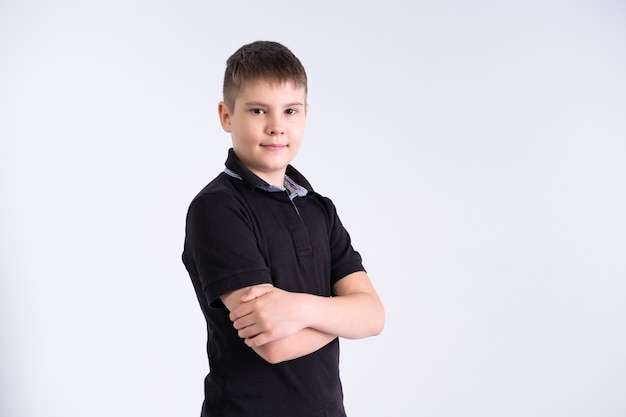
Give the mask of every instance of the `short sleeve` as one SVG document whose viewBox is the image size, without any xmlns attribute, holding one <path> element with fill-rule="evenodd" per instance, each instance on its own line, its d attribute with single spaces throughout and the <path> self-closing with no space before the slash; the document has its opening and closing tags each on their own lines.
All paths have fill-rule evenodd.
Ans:
<svg viewBox="0 0 626 417">
<path fill-rule="evenodd" d="M 326 198 L 326 202 L 330 209 L 331 223 L 330 245 L 331 257 L 331 282 L 333 285 L 338 281 L 353 272 L 366 271 L 362 264 L 362 259 L 359 253 L 352 246 L 350 235 L 341 222 L 334 205 L 330 200 Z"/>
<path fill-rule="evenodd" d="M 232 291 L 249 286 L 265 283 L 271 283 L 269 268 L 258 248 L 253 222 L 244 204 L 224 190 L 200 195 L 191 203 L 187 217 L 183 261 L 193 279 L 194 277 L 211 307 L 223 307 L 220 297 Z"/>
</svg>

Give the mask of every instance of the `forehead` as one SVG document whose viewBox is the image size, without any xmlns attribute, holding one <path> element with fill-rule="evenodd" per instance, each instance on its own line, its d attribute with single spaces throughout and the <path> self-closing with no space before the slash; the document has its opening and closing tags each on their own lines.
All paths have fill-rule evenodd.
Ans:
<svg viewBox="0 0 626 417">
<path fill-rule="evenodd" d="M 251 100 L 258 101 L 279 102 L 285 100 L 292 102 L 295 100 L 302 101 L 303 105 L 306 100 L 306 93 L 305 88 L 292 81 L 282 82 L 262 79 L 248 82 L 241 88 L 237 97 L 237 102 L 246 102 Z"/>
</svg>

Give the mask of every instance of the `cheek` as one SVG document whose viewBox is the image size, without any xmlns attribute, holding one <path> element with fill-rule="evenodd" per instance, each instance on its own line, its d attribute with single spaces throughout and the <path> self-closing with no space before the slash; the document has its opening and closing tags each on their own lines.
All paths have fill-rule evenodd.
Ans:
<svg viewBox="0 0 626 417">
<path fill-rule="evenodd" d="M 297 153 L 299 150 L 301 146 L 302 142 L 302 137 L 301 135 L 297 135 L 299 136 L 295 139 L 292 138 L 290 142 L 290 147 L 292 151 L 292 152 Z"/>
<path fill-rule="evenodd" d="M 305 130 L 303 125 L 299 130 L 297 135 L 297 139 L 298 143 L 300 143 L 302 142 Z"/>
<path fill-rule="evenodd" d="M 301 139 L 304 133 L 305 129 L 305 124 L 302 120 L 302 122 L 298 122 L 293 124 L 291 127 L 291 131 L 293 136 Z"/>
<path fill-rule="evenodd" d="M 249 125 L 238 125 L 237 127 L 232 129 L 233 136 L 236 136 L 239 141 L 244 141 L 242 142 L 251 141 L 254 137 L 254 132 L 255 130 Z"/>
</svg>

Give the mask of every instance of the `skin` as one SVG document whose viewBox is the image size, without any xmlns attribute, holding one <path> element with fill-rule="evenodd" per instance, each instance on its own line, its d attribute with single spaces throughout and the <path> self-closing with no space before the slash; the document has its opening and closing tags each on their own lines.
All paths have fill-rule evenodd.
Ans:
<svg viewBox="0 0 626 417">
<path fill-rule="evenodd" d="M 286 167 L 293 159 L 299 150 L 304 132 L 308 107 L 304 88 L 299 88 L 292 83 L 281 84 L 259 81 L 245 86 L 236 99 L 232 109 L 223 101 L 218 104 L 218 112 L 223 130 L 231 134 L 234 151 L 242 162 L 255 174 L 270 184 L 283 186 Z"/>
<path fill-rule="evenodd" d="M 230 312 L 229 316 L 240 337 L 258 354 L 270 363 L 276 363 L 297 358 L 314 352 L 338 337 L 355 339 L 378 335 L 384 327 L 385 315 L 383 305 L 366 272 L 356 272 L 339 280 L 333 287 L 335 297 L 324 297 L 303 293 L 288 292 L 268 284 L 243 288 L 224 295 L 221 299 Z M 270 184 L 283 186 L 286 167 L 296 155 L 301 143 L 308 109 L 305 91 L 290 83 L 282 84 L 259 81 L 245 87 L 235 101 L 234 108 L 230 109 L 224 102 L 219 102 L 218 111 L 222 127 L 231 134 L 235 153 L 252 172 Z"/>
</svg>

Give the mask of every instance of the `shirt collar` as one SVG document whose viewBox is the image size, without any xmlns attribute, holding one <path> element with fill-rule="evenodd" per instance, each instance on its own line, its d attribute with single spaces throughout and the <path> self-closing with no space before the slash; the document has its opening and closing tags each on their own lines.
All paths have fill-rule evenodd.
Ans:
<svg viewBox="0 0 626 417">
<path fill-rule="evenodd" d="M 298 197 L 303 197 L 314 191 L 306 178 L 290 165 L 287 166 L 284 184 L 284 187 L 269 184 L 250 171 L 241 161 L 237 156 L 232 148 L 228 150 L 228 157 L 225 166 L 224 172 L 230 176 L 241 180 L 253 189 L 258 188 L 270 192 L 280 192 L 287 191 L 291 199 Z"/>
</svg>

